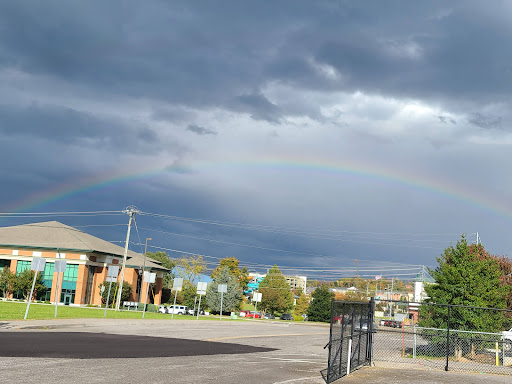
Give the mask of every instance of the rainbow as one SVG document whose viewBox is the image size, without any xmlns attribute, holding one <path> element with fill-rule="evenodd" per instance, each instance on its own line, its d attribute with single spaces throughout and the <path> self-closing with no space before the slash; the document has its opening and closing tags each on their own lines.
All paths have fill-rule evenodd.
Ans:
<svg viewBox="0 0 512 384">
<path fill-rule="evenodd" d="M 117 170 L 97 175 L 91 178 L 71 181 L 29 196 L 23 200 L 4 208 L 3 212 L 14 212 L 19 213 L 37 210 L 49 204 L 83 194 L 129 182 L 175 173 L 206 172 L 213 170 L 244 167 L 259 170 L 275 170 L 323 173 L 338 175 L 348 175 L 390 183 L 433 194 L 450 198 L 470 205 L 508 219 L 512 218 L 512 207 L 470 190 L 445 180 L 437 180 L 418 177 L 418 175 L 404 174 L 397 170 L 371 164 L 354 163 L 349 161 L 337 162 L 326 159 L 300 159 L 283 156 L 277 158 L 270 157 L 257 160 L 248 159 L 244 160 L 217 162 L 195 162 L 190 166 L 174 165 L 162 167 L 151 167 L 135 170 Z"/>
</svg>

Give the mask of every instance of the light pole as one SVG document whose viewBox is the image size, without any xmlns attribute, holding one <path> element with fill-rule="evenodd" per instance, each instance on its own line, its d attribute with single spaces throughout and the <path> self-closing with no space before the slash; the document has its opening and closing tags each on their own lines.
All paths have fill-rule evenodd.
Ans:
<svg viewBox="0 0 512 384">
<path fill-rule="evenodd" d="M 145 241 L 144 261 L 143 262 L 142 279 L 143 281 L 144 279 L 144 275 L 146 262 L 147 246 L 149 240 L 152 240 L 152 238 L 146 238 Z M 139 302 L 141 302 L 140 299 L 142 288 L 143 283 L 142 285 L 141 283 L 141 288 L 139 292 Z"/>
</svg>

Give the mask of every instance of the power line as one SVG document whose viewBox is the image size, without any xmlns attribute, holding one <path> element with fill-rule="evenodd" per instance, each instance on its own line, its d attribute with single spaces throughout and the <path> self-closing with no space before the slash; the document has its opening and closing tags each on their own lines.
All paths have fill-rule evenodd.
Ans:
<svg viewBox="0 0 512 384">
<path fill-rule="evenodd" d="M 238 229 L 253 230 L 277 234 L 295 236 L 325 240 L 357 243 L 374 245 L 428 249 L 439 249 L 439 247 L 424 246 L 409 244 L 395 244 L 387 242 L 369 241 L 356 240 L 349 238 L 332 237 L 335 235 L 327 234 L 312 234 L 305 231 L 318 232 L 322 230 L 308 230 L 302 229 L 298 230 L 284 229 L 281 227 L 273 227 L 258 225 L 254 225 L 239 223 L 220 222 L 207 220 L 185 218 L 181 217 L 147 213 L 141 211 L 141 215 L 183 221 L 205 224 L 234 228 Z M 426 239 L 409 239 L 378 238 L 375 240 L 401 241 L 418 242 L 441 242 L 446 243 L 446 240 Z M 362 239 L 376 239 L 371 237 L 358 236 Z M 348 233 L 348 231 L 339 231 L 339 233 Z M 451 234 L 442 234 L 444 235 L 455 236 Z M 372 233 L 370 232 L 359 232 L 362 233 Z M 332 232 L 334 231 L 326 230 L 328 232 Z M 404 235 L 411 235 L 409 234 L 401 234 Z"/>
<path fill-rule="evenodd" d="M 255 224 L 251 224 L 232 222 L 227 222 L 202 219 L 189 218 L 177 216 L 141 212 L 140 214 L 143 215 L 182 221 L 186 221 L 223 226 L 229 226 L 253 228 L 254 229 L 259 228 L 279 230 L 289 231 L 310 232 L 326 232 L 339 233 L 360 234 L 393 235 L 418 236 L 458 236 L 461 234 L 449 234 L 443 233 L 443 234 L 405 233 L 390 233 L 386 232 L 354 231 L 339 230 L 317 229 L 292 228 L 288 227 L 270 226 Z"/>
<path fill-rule="evenodd" d="M 177 236 L 195 239 L 217 243 L 237 246 L 270 251 L 288 253 L 298 255 L 302 255 L 327 258 L 325 257 L 350 260 L 353 258 L 348 257 L 334 256 L 330 256 L 323 254 L 318 254 L 296 251 L 287 250 L 275 248 L 271 248 L 247 244 L 243 244 L 201 237 L 160 230 L 142 227 L 141 229 L 153 232 L 168 234 L 175 236 Z M 359 259 L 365 261 L 372 261 L 370 260 Z"/>
<path fill-rule="evenodd" d="M 222 260 L 224 258 L 208 255 L 202 254 L 195 252 L 191 252 L 179 250 L 152 245 L 148 247 L 164 250 L 171 252 L 184 254 L 189 255 L 196 255 L 205 258 L 218 260 Z M 421 266 L 412 266 L 409 268 L 401 268 L 377 267 L 374 269 L 369 270 L 365 269 L 361 271 L 368 272 L 372 271 L 377 273 L 381 273 L 383 271 L 389 272 L 394 271 L 402 271 L 406 270 L 413 271 L 418 271 Z M 309 266 L 309 270 L 300 269 L 299 271 L 316 272 L 334 272 L 345 273 L 352 272 L 351 270 L 325 269 L 316 269 Z M 248 262 L 242 260 L 238 260 L 244 265 L 248 267 L 255 268 L 272 268 L 274 264 L 267 264 Z M 297 267 L 284 265 L 279 267 L 280 270 L 291 271 L 297 271 Z M 410 275 L 414 274 L 411 271 Z"/>
<path fill-rule="evenodd" d="M 79 216 L 86 215 L 84 216 L 93 215 L 119 215 L 123 214 L 123 211 L 82 211 L 80 212 L 24 212 L 20 213 L 10 212 L 6 212 L 0 213 L 0 217 L 10 217 L 8 216 L 17 217 L 26 217 L 49 216 Z"/>
</svg>

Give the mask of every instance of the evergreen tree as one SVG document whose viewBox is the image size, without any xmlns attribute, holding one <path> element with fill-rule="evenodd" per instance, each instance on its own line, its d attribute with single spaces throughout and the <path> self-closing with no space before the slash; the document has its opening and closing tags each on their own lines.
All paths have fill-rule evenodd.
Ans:
<svg viewBox="0 0 512 384">
<path fill-rule="evenodd" d="M 431 273 L 437 284 L 426 285 L 425 290 L 429 298 L 426 305 L 420 306 L 420 325 L 426 327 L 445 328 L 447 324 L 447 308 L 428 305 L 429 302 L 433 303 L 480 307 L 487 307 L 505 309 L 507 305 L 507 297 L 510 292 L 510 287 L 502 283 L 502 272 L 496 258 L 489 256 L 482 245 L 468 245 L 466 238 L 463 236 L 456 246 L 450 246 L 437 260 L 440 265 Z M 506 317 L 503 311 L 493 311 L 470 308 L 452 307 L 450 319 L 451 328 L 456 329 L 487 332 L 500 332 L 508 326 Z"/>
<path fill-rule="evenodd" d="M 223 312 L 230 312 L 236 309 L 239 305 L 242 299 L 242 292 L 236 277 L 230 273 L 229 267 L 223 267 L 217 271 L 213 282 L 208 287 L 206 295 L 206 301 L 210 310 L 216 313 L 220 313 L 221 297 L 221 293 L 218 292 L 218 285 L 223 284 L 227 285 L 227 292 L 223 294 L 223 309 L 222 307 Z"/>
<path fill-rule="evenodd" d="M 258 305 L 263 311 L 272 313 L 277 312 L 281 312 L 281 313 L 289 311 L 293 306 L 293 295 L 289 285 L 286 281 L 286 279 L 277 266 L 275 264 L 269 271 L 260 283 L 258 291 L 262 294 L 262 302 Z"/>
<path fill-rule="evenodd" d="M 335 296 L 329 289 L 326 285 L 322 285 L 315 289 L 312 295 L 312 300 L 309 306 L 307 314 L 309 321 L 330 322 L 331 314 L 331 299 Z"/>
</svg>

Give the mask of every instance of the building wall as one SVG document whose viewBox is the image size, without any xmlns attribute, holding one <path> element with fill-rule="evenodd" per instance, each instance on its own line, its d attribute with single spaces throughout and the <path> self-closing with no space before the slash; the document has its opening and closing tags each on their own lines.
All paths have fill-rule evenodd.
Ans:
<svg viewBox="0 0 512 384">
<path fill-rule="evenodd" d="M 53 263 L 59 259 L 65 259 L 68 265 L 78 265 L 78 272 L 76 280 L 75 298 L 72 304 L 77 305 L 85 305 L 86 294 L 88 274 L 88 266 L 94 267 L 94 273 L 92 283 L 90 299 L 90 304 L 95 305 L 101 305 L 101 295 L 100 286 L 106 280 L 108 268 L 105 263 L 100 262 L 96 262 L 97 257 L 89 254 L 69 253 L 64 253 L 56 251 L 45 251 L 26 249 L 14 249 L 2 248 L 0 251 L 0 259 L 5 259 L 10 260 L 10 270 L 16 274 L 18 260 L 31 261 L 33 257 L 42 257 L 46 259 L 47 263 Z M 57 299 L 61 300 L 62 284 L 64 273 L 59 274 L 54 272 L 51 284 L 51 290 L 50 299 L 53 303 Z M 132 294 L 131 301 L 136 301 L 136 288 L 138 269 L 127 267 L 125 271 L 125 281 L 131 284 L 133 289 Z M 163 279 L 160 277 L 153 286 L 153 292 L 155 304 L 160 304 L 161 300 Z M 118 258 L 110 258 L 111 264 L 119 264 Z M 57 275 L 59 275 L 59 293 L 57 293 Z"/>
</svg>

